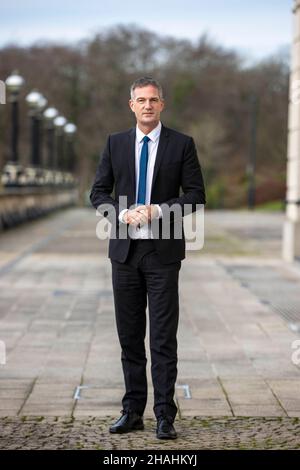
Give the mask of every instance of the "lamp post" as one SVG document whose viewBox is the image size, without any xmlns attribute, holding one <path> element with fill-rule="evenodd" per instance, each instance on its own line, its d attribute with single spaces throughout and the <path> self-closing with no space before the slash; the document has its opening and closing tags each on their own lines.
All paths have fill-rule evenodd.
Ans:
<svg viewBox="0 0 300 470">
<path fill-rule="evenodd" d="M 74 137 L 77 130 L 77 127 L 72 123 L 67 123 L 64 128 L 64 130 L 66 137 L 66 147 L 67 145 L 66 152 L 67 155 L 66 160 L 66 167 L 67 171 L 73 172 L 75 168 L 75 162 L 74 141 Z"/>
<path fill-rule="evenodd" d="M 31 119 L 31 164 L 35 167 L 39 165 L 40 161 L 40 144 L 39 125 L 39 121 L 37 117 L 37 114 L 39 110 L 39 103 L 42 97 L 42 95 L 37 91 L 35 90 L 31 92 L 26 96 L 26 101 L 29 107 L 29 115 Z"/>
<path fill-rule="evenodd" d="M 27 172 L 28 174 L 28 183 L 38 184 L 43 182 L 43 177 L 41 168 L 39 168 L 41 163 L 41 144 L 42 138 L 40 126 L 41 117 L 41 113 L 47 103 L 46 99 L 42 94 L 35 90 L 34 90 L 26 96 L 26 101 L 29 107 L 29 115 L 31 119 L 31 164 L 34 168 L 28 168 Z"/>
<path fill-rule="evenodd" d="M 64 127 L 67 123 L 67 121 L 65 117 L 60 115 L 53 120 L 56 132 L 56 168 L 63 171 L 64 169 Z"/>
<path fill-rule="evenodd" d="M 6 86 L 9 92 L 10 100 L 12 104 L 12 117 L 11 140 L 11 155 L 10 159 L 12 163 L 17 164 L 19 160 L 18 148 L 19 136 L 19 107 L 18 102 L 19 94 L 21 89 L 24 84 L 24 80 L 20 74 L 15 70 L 5 81 Z"/>
<path fill-rule="evenodd" d="M 43 150 L 43 136 L 44 138 L 43 129 L 43 111 L 47 105 L 48 102 L 46 98 L 42 95 L 41 96 L 38 102 L 38 104 L 36 118 L 38 121 L 39 144 L 39 163 L 41 167 L 44 167 Z"/>
<path fill-rule="evenodd" d="M 54 161 L 55 155 L 55 146 L 54 148 L 55 142 L 55 136 L 54 119 L 58 116 L 58 112 L 56 108 L 50 107 L 44 111 L 43 116 L 45 121 L 47 136 L 47 150 L 46 167 L 47 167 L 52 170 L 55 168 L 55 159 Z"/>
</svg>

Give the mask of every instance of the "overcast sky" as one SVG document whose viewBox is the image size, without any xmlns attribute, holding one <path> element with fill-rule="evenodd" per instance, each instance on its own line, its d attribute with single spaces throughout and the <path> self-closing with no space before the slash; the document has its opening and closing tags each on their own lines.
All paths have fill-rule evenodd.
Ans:
<svg viewBox="0 0 300 470">
<path fill-rule="evenodd" d="M 26 45 L 40 39 L 69 42 L 90 36 L 94 33 L 116 24 L 135 24 L 161 34 L 194 40 L 204 33 L 222 45 L 239 51 L 250 59 L 259 59 L 275 52 L 280 48 L 289 44 L 292 36 L 292 0 L 153 0 L 149 2 L 133 0 L 17 0 L 0 0 L 0 46 L 13 42 Z"/>
</svg>

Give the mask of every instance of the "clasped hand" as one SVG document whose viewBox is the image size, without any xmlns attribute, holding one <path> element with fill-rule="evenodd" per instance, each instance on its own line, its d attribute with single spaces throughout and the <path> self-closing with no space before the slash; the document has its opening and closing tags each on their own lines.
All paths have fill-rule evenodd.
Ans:
<svg viewBox="0 0 300 470">
<path fill-rule="evenodd" d="M 128 210 L 124 215 L 123 219 L 125 223 L 135 226 L 142 226 L 146 224 L 151 221 L 151 220 L 157 216 L 157 208 L 153 205 L 141 205 L 139 206 L 138 206 L 134 209 Z"/>
</svg>

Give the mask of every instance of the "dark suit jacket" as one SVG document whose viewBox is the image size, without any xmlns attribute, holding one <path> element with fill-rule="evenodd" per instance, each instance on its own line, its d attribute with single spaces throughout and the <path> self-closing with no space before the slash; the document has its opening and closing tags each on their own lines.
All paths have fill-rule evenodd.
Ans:
<svg viewBox="0 0 300 470">
<path fill-rule="evenodd" d="M 116 217 L 111 217 L 110 210 L 100 210 L 116 227 L 117 239 L 110 239 L 109 250 L 109 257 L 122 263 L 126 261 L 131 242 L 130 238 L 124 239 L 118 239 L 118 229 L 119 225 L 118 216 L 121 210 L 135 204 L 136 191 L 135 162 L 135 149 L 136 127 L 127 131 L 113 134 L 109 136 L 97 169 L 95 180 L 91 190 L 90 197 L 92 205 L 97 209 L 99 205 L 108 204 L 113 206 Z M 154 169 L 151 194 L 151 204 L 165 204 L 162 206 L 163 218 L 165 209 L 176 203 L 182 207 L 188 203 L 194 212 L 197 204 L 205 204 L 205 192 L 202 174 L 194 142 L 192 138 L 162 125 Z M 156 250 L 163 264 L 167 264 L 179 261 L 185 258 L 185 243 L 184 236 L 180 239 L 175 239 L 171 229 L 170 239 L 164 239 L 160 237 L 154 240 Z M 120 206 L 119 201 L 119 196 L 127 196 L 127 206 Z M 170 226 L 174 223 L 174 217 L 170 218 Z"/>
</svg>

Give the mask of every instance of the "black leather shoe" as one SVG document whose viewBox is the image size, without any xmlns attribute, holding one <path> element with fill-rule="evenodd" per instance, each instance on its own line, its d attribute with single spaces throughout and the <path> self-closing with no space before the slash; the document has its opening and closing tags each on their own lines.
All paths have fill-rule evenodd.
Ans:
<svg viewBox="0 0 300 470">
<path fill-rule="evenodd" d="M 129 411 L 123 410 L 121 411 L 122 415 L 109 429 L 110 433 L 125 433 L 130 432 L 136 430 L 143 430 L 144 428 L 143 420 L 141 416 L 135 412 L 133 411 Z"/>
<path fill-rule="evenodd" d="M 158 417 L 156 434 L 158 439 L 175 439 L 177 438 L 177 434 L 175 429 L 173 425 L 173 421 L 172 418 L 165 416 Z"/>
</svg>

